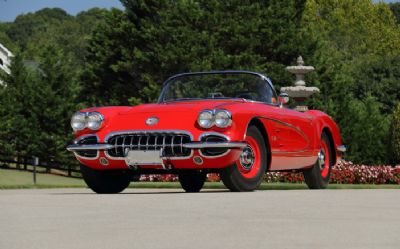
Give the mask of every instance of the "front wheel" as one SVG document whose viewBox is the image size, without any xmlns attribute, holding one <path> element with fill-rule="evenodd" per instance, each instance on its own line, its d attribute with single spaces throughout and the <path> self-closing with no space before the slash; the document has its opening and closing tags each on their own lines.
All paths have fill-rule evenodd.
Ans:
<svg viewBox="0 0 400 249">
<path fill-rule="evenodd" d="M 131 179 L 131 175 L 127 174 L 122 171 L 114 170 L 95 170 L 85 166 L 81 165 L 80 167 L 83 179 L 90 189 L 97 193 L 102 194 L 111 194 L 118 193 L 122 191 L 129 186 Z"/>
<path fill-rule="evenodd" d="M 226 187 L 232 191 L 252 191 L 258 188 L 262 181 L 267 167 L 267 152 L 264 139 L 257 127 L 253 126 L 249 126 L 246 135 L 245 141 L 247 145 L 242 151 L 239 159 L 232 165 L 220 171 L 220 177 Z"/>
<path fill-rule="evenodd" d="M 307 185 L 310 189 L 322 189 L 326 188 L 329 182 L 330 175 L 331 169 L 333 162 L 333 155 L 331 146 L 330 141 L 327 135 L 324 132 L 321 137 L 321 143 L 320 150 L 318 154 L 318 158 L 316 162 L 313 167 L 303 172 L 304 178 Z"/>
</svg>

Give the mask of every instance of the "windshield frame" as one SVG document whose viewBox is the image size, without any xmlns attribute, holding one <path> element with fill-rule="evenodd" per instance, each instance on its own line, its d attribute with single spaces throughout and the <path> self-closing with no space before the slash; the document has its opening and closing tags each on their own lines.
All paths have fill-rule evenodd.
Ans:
<svg viewBox="0 0 400 249">
<path fill-rule="evenodd" d="M 166 90 L 167 90 L 169 85 L 173 82 L 174 79 L 187 76 L 205 75 L 220 74 L 245 74 L 257 76 L 259 77 L 268 84 L 277 98 L 277 103 L 274 104 L 265 102 L 250 100 L 245 99 L 247 100 L 245 101 L 251 102 L 255 102 L 262 103 L 275 106 L 280 106 L 281 104 L 278 97 L 277 93 L 270 79 L 264 75 L 256 72 L 241 70 L 227 70 L 223 71 L 213 71 L 199 72 L 195 72 L 183 73 L 174 75 L 166 80 L 163 84 L 161 92 L 159 97 L 157 103 L 176 102 L 183 101 L 178 99 L 174 100 L 165 100 Z M 214 100 L 205 98 L 203 99 L 200 100 Z M 230 98 L 233 99 L 235 98 Z"/>
</svg>

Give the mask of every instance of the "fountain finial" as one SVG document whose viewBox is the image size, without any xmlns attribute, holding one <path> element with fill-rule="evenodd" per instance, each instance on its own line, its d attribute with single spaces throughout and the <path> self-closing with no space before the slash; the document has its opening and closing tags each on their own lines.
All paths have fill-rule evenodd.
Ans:
<svg viewBox="0 0 400 249">
<path fill-rule="evenodd" d="M 303 103 L 305 99 L 315 93 L 320 92 L 320 90 L 316 87 L 306 87 L 306 83 L 304 79 L 306 74 L 315 70 L 313 66 L 304 66 L 304 61 L 301 55 L 297 59 L 297 64 L 299 65 L 294 66 L 290 66 L 286 67 L 286 70 L 296 75 L 296 79 L 294 82 L 294 86 L 286 87 L 282 87 L 281 92 L 287 93 L 291 97 L 295 99 L 299 104 Z M 308 110 L 307 106 L 299 105 L 294 109 L 301 111 L 306 111 Z"/>
<path fill-rule="evenodd" d="M 304 66 L 304 61 L 302 57 L 303 56 L 299 56 L 297 59 L 297 62 L 298 66 Z"/>
</svg>

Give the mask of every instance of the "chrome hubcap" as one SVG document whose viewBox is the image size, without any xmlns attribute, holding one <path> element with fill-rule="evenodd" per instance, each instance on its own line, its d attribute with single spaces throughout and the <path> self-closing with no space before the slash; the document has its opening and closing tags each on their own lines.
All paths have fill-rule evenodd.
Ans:
<svg viewBox="0 0 400 249">
<path fill-rule="evenodd" d="M 318 161 L 321 171 L 325 166 L 325 155 L 323 150 L 319 150 L 321 151 L 318 154 Z"/>
<path fill-rule="evenodd" d="M 246 170 L 250 170 L 254 163 L 255 157 L 254 153 L 251 147 L 247 147 L 245 148 L 244 148 L 240 156 L 240 163 L 242 167 Z"/>
</svg>

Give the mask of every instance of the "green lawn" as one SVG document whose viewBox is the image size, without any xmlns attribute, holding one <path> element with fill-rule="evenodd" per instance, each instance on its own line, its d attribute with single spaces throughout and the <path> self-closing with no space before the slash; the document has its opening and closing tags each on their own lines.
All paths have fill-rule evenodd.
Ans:
<svg viewBox="0 0 400 249">
<path fill-rule="evenodd" d="M 61 176 L 51 174 L 37 173 L 37 185 L 33 185 L 33 176 L 31 172 L 21 171 L 9 169 L 0 169 L 0 189 L 32 188 L 77 188 L 86 187 L 85 183 L 80 179 Z M 400 185 L 388 185 L 354 184 L 331 184 L 328 189 L 400 189 Z M 278 183 L 263 183 L 259 189 L 264 190 L 284 190 L 307 189 L 306 184 Z M 134 182 L 129 186 L 135 188 L 181 188 L 178 182 Z M 207 182 L 204 188 L 213 189 L 225 189 L 224 185 L 220 182 Z"/>
<path fill-rule="evenodd" d="M 61 176 L 51 174 L 37 173 L 37 184 L 35 187 L 33 184 L 33 175 L 31 172 L 14 170 L 12 169 L 0 169 L 0 189 L 19 188 L 30 188 L 34 187 L 41 188 L 49 188 L 72 187 L 86 187 L 85 183 L 80 179 Z"/>
</svg>

